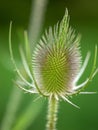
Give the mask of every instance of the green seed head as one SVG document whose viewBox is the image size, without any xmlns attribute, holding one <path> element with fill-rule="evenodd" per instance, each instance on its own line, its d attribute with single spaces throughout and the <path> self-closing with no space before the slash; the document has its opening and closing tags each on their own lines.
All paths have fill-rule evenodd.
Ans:
<svg viewBox="0 0 98 130">
<path fill-rule="evenodd" d="M 71 91 L 72 87 L 72 83 L 74 79 L 78 73 L 80 66 L 81 58 L 79 48 L 79 36 L 76 37 L 74 31 L 70 28 L 69 27 L 69 22 L 68 13 L 66 9 L 66 12 L 61 22 L 59 27 L 58 28 L 58 23 L 54 28 L 54 32 L 50 27 L 49 32 L 46 32 L 45 36 L 42 37 L 42 40 L 39 41 L 41 42 L 37 45 L 33 55 L 33 67 L 35 78 L 36 79 L 37 79 L 38 86 L 40 86 L 41 90 L 49 94 L 50 93 L 54 93 L 58 94 L 63 93 L 70 91 Z"/>
</svg>

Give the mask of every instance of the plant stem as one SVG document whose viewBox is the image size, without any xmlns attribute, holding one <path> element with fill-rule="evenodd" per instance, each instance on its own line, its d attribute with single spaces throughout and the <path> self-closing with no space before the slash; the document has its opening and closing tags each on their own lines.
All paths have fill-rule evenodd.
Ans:
<svg viewBox="0 0 98 130">
<path fill-rule="evenodd" d="M 9 101 L 7 105 L 3 120 L 2 121 L 1 127 L 0 130 L 11 130 L 12 126 L 14 123 L 17 112 L 21 102 L 22 98 L 22 94 L 20 90 L 15 86 L 16 87 L 13 87 L 12 93 L 11 93 Z"/>
<path fill-rule="evenodd" d="M 30 16 L 29 29 L 29 42 L 31 46 L 31 50 L 32 48 L 32 39 L 33 41 L 34 46 L 36 44 L 41 33 L 44 21 L 44 17 L 48 3 L 48 0 L 33 0 L 32 3 L 31 12 Z"/>
<path fill-rule="evenodd" d="M 49 101 L 48 108 L 47 121 L 46 130 L 56 130 L 57 114 L 58 110 L 58 102 L 54 97 L 53 95 Z"/>
</svg>

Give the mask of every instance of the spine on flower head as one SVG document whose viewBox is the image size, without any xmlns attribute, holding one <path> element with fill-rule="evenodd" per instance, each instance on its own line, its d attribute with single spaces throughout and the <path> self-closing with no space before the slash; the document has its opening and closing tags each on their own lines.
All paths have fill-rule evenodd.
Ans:
<svg viewBox="0 0 98 130">
<path fill-rule="evenodd" d="M 61 45 L 59 46 L 63 46 L 64 45 L 66 41 L 67 33 L 69 26 L 69 21 L 68 10 L 66 8 L 65 14 L 60 24 L 59 30 L 58 43 Z"/>
</svg>

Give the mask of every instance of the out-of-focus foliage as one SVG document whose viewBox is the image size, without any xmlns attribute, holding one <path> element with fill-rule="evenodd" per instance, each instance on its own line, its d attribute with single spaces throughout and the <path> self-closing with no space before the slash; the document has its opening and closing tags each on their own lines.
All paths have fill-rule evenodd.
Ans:
<svg viewBox="0 0 98 130">
<path fill-rule="evenodd" d="M 11 93 L 13 89 L 13 84 L 11 79 L 14 79 L 15 76 L 11 70 L 12 68 L 9 54 L 8 45 L 8 32 L 9 24 L 10 20 L 13 20 L 13 32 L 12 37 L 13 47 L 15 51 L 15 55 L 18 62 L 18 56 L 17 52 L 18 48 L 17 47 L 20 40 L 17 34 L 17 30 L 26 29 L 27 29 L 29 21 L 31 6 L 31 0 L 8 0 L 10 1 L 5 0 L 1 0 L 0 3 L 0 127 L 2 122 L 10 96 Z M 80 82 L 81 82 L 89 75 L 91 67 L 93 61 L 93 57 L 95 44 L 97 44 L 98 45 L 98 12 L 98 1 L 96 0 L 73 0 L 75 1 L 69 0 L 49 0 L 49 2 L 46 13 L 45 18 L 44 28 L 48 28 L 46 26 L 53 25 L 62 17 L 64 13 L 65 7 L 67 7 L 69 11 L 71 24 L 75 30 L 81 34 L 82 34 L 81 47 L 82 54 L 84 59 L 86 55 L 87 50 L 90 50 L 92 53 L 90 62 L 84 75 L 85 76 L 81 78 Z M 81 95 L 72 99 L 76 104 L 80 106 L 80 111 L 75 108 L 74 108 L 68 104 L 63 102 L 64 101 L 60 102 L 58 126 L 58 130 L 65 130 L 63 129 L 72 130 L 81 130 L 85 129 L 92 130 L 97 130 L 98 128 L 98 104 L 97 102 L 98 98 L 98 94 L 94 94 L 96 95 Z M 45 104 L 39 116 L 36 117 L 34 122 L 30 125 L 28 129 L 30 130 L 35 129 L 33 130 L 38 129 L 43 130 L 45 125 L 46 119 L 46 106 L 47 100 L 43 99 L 45 100 Z M 23 96 L 21 100 L 22 100 L 18 111 L 17 112 L 15 121 L 13 125 L 15 126 L 16 122 L 20 115 L 24 112 L 26 108 L 29 104 L 34 98 L 34 96 L 22 93 Z M 98 91 L 98 74 L 94 79 L 89 88 L 86 89 L 93 91 Z M 32 107 L 32 111 L 35 111 L 36 107 L 34 107 L 34 110 Z"/>
</svg>

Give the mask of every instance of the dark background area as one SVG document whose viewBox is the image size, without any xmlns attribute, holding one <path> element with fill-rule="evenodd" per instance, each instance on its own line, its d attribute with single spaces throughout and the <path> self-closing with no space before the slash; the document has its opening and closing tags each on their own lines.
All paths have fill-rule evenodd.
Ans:
<svg viewBox="0 0 98 130">
<path fill-rule="evenodd" d="M 81 52 L 84 60 L 85 56 L 89 49 L 91 52 L 91 57 L 89 63 L 85 72 L 83 76 L 80 81 L 80 83 L 85 80 L 90 73 L 90 72 L 93 62 L 95 44 L 97 44 L 98 46 L 98 0 L 49 0 L 45 16 L 44 26 L 42 32 L 44 32 L 44 29 L 51 25 L 52 26 L 62 19 L 66 7 L 68 8 L 70 17 L 70 23 L 72 27 L 76 29 L 76 33 L 80 33 L 82 35 L 81 46 Z M 27 29 L 28 27 L 32 1 L 30 0 L 0 0 L 0 124 L 1 124 L 6 108 L 12 89 L 13 85 L 12 80 L 15 76 L 13 72 L 11 71 L 12 67 L 9 54 L 8 41 L 8 36 L 9 24 L 12 19 L 13 23 L 14 32 L 20 29 Z M 74 96 L 71 100 L 80 106 L 81 109 L 79 110 L 71 106 L 67 103 L 63 101 L 60 102 L 60 104 L 58 116 L 59 117 L 58 122 L 58 130 L 98 130 L 98 93 L 97 94 L 91 95 L 80 95 Z M 44 106 L 41 112 L 32 124 L 28 129 L 29 130 L 39 130 L 37 129 L 43 130 L 45 125 L 46 119 L 47 100 L 42 99 L 44 100 Z M 25 94 L 23 92 L 23 99 L 17 115 L 19 115 L 22 111 L 29 103 L 33 99 L 33 95 Z M 91 84 L 85 89 L 88 91 L 96 91 L 98 92 L 98 73 L 97 75 L 93 80 Z M 16 49 L 18 45 L 19 39 L 17 39 L 16 33 L 11 35 L 13 35 L 13 46 L 15 49 L 16 53 L 17 53 L 17 49 Z M 17 55 L 16 59 L 18 59 L 18 54 L 15 54 Z M 97 67 L 98 65 L 98 59 L 97 61 Z"/>
</svg>

